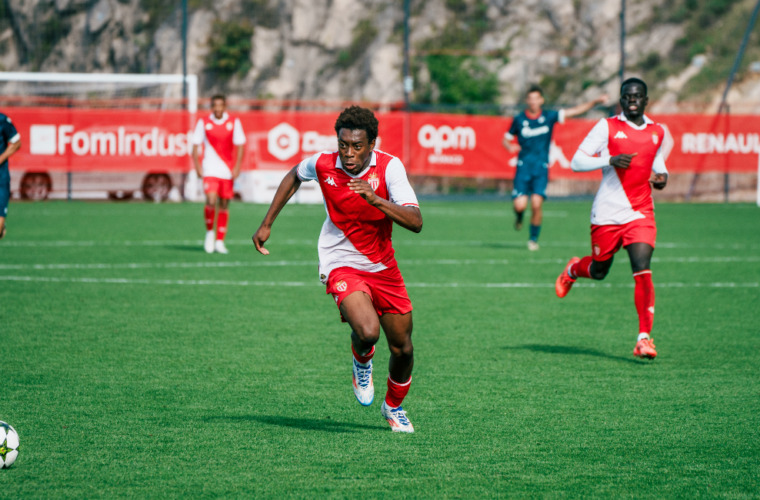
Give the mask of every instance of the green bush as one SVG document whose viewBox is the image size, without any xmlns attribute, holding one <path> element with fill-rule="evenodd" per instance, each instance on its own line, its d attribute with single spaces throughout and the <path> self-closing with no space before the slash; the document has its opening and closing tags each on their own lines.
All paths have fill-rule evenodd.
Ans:
<svg viewBox="0 0 760 500">
<path fill-rule="evenodd" d="M 430 73 L 431 79 L 438 91 L 438 98 L 437 103 L 444 104 L 495 104 L 499 95 L 499 85 L 498 78 L 487 70 L 476 57 L 468 56 L 430 55 L 426 57 L 426 63 Z"/>
<path fill-rule="evenodd" d="M 214 21 L 209 42 L 209 52 L 206 58 L 207 69 L 223 77 L 229 77 L 235 74 L 245 75 L 251 67 L 249 56 L 252 48 L 253 27 L 248 21 L 238 22 L 232 22 Z"/>
</svg>

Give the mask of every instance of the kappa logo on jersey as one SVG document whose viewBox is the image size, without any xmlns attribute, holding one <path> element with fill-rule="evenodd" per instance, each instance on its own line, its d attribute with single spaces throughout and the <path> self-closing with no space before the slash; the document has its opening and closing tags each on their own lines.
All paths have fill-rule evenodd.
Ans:
<svg viewBox="0 0 760 500">
<path fill-rule="evenodd" d="M 211 123 L 206 123 L 205 128 L 207 130 L 211 130 L 213 128 L 213 124 Z"/>
<path fill-rule="evenodd" d="M 348 286 L 346 282 L 342 280 L 336 284 L 336 290 L 339 292 L 344 292 L 347 290 Z"/>
<path fill-rule="evenodd" d="M 372 188 L 372 189 L 376 191 L 378 189 L 380 181 L 379 178 L 376 173 L 375 174 L 374 172 L 370 174 L 368 178 L 368 182 Z"/>
<path fill-rule="evenodd" d="M 614 139 L 628 139 L 627 135 L 622 131 L 618 131 L 613 138 Z"/>
<path fill-rule="evenodd" d="M 337 184 L 333 178 L 333 177 L 329 176 L 325 181 L 325 183 L 332 186 L 337 187 Z"/>
</svg>

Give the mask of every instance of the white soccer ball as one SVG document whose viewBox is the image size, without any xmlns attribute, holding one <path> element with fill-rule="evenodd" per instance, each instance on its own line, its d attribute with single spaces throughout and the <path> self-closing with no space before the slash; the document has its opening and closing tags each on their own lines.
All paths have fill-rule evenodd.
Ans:
<svg viewBox="0 0 760 500">
<path fill-rule="evenodd" d="M 7 423 L 0 421 L 0 469 L 10 467 L 16 459 L 18 455 L 19 441 L 19 437 L 15 429 Z"/>
</svg>

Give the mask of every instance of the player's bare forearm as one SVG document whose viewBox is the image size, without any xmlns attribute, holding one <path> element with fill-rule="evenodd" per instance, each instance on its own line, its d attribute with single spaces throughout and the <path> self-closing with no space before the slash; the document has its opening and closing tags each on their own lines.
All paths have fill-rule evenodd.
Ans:
<svg viewBox="0 0 760 500">
<path fill-rule="evenodd" d="M 276 192 L 272 202 L 261 224 L 271 227 L 279 213 L 289 200 L 295 193 L 300 188 L 301 182 L 297 174 L 297 165 L 287 173 L 281 182 Z"/>
<path fill-rule="evenodd" d="M 192 151 L 192 157 L 194 168 L 199 177 L 202 177 L 202 171 L 200 163 L 198 151 L 198 147 L 194 144 Z"/>
<path fill-rule="evenodd" d="M 16 152 L 20 149 L 21 145 L 21 140 L 10 144 L 2 154 L 0 154 L 0 164 L 4 163 L 7 160 Z"/>
<path fill-rule="evenodd" d="M 239 176 L 244 156 L 244 147 L 241 145 L 237 147 L 237 155 L 236 162 L 232 173 L 235 180 Z"/>
<path fill-rule="evenodd" d="M 407 229 L 416 233 L 420 232 L 422 228 L 422 218 L 421 213 L 418 207 L 398 205 L 378 196 L 367 181 L 359 179 L 353 179 L 349 181 L 348 185 L 351 190 L 365 199 L 367 203 L 381 211 L 399 225 Z"/>
<path fill-rule="evenodd" d="M 377 198 L 383 201 L 380 205 L 374 205 L 383 212 L 397 224 L 413 232 L 418 233 L 422 230 L 423 222 L 421 212 L 419 208 L 415 206 L 405 206 L 397 205 L 385 199 Z"/>
<path fill-rule="evenodd" d="M 264 243 L 268 240 L 271 232 L 271 228 L 279 213 L 289 200 L 293 196 L 300 186 L 301 182 L 297 175 L 297 166 L 291 169 L 282 180 L 276 192 L 272 202 L 261 224 L 253 236 L 252 240 L 257 250 L 264 255 L 268 255 L 269 251 L 263 247 Z"/>
</svg>

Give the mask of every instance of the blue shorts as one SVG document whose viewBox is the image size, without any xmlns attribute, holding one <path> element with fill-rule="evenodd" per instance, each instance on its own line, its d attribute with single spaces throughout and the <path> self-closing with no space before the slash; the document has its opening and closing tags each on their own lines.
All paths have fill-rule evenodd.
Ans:
<svg viewBox="0 0 760 500">
<path fill-rule="evenodd" d="M 537 175 L 529 170 L 531 169 L 522 169 L 518 168 L 513 183 L 513 190 L 511 195 L 512 199 L 522 196 L 528 196 L 532 194 L 539 195 L 546 200 L 546 189 L 548 182 L 548 170 L 545 169 Z"/>
<path fill-rule="evenodd" d="M 10 178 L 9 169 L 5 167 L 0 169 L 0 217 L 7 217 L 7 212 L 10 196 Z"/>
</svg>

